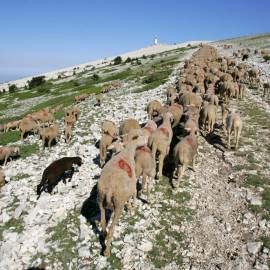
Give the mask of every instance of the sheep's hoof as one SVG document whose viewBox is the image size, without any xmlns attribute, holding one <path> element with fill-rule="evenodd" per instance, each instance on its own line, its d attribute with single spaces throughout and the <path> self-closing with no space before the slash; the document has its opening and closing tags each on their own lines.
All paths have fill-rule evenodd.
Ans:
<svg viewBox="0 0 270 270">
<path fill-rule="evenodd" d="M 103 255 L 107 257 L 110 256 L 110 250 L 107 246 L 103 253 Z"/>
</svg>

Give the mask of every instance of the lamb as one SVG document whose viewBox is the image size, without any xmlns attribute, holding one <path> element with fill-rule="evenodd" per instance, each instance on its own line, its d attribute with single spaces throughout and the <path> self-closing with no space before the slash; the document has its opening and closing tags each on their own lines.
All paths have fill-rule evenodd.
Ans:
<svg viewBox="0 0 270 270">
<path fill-rule="evenodd" d="M 47 139 L 48 142 L 48 147 L 50 148 L 53 140 L 56 140 L 57 137 L 60 137 L 59 129 L 59 125 L 58 124 L 54 124 L 53 126 L 41 129 L 40 132 L 40 133 L 42 140 L 43 149 L 45 149 L 45 145 Z"/>
<path fill-rule="evenodd" d="M 69 109 L 68 109 L 65 114 L 65 116 L 71 116 L 75 117 L 76 122 L 78 119 L 78 117 L 80 113 L 80 109 L 77 107 L 73 107 Z"/>
<path fill-rule="evenodd" d="M 100 94 L 98 95 L 96 95 L 96 102 L 98 102 L 94 105 L 99 106 L 100 106 L 103 100 L 103 96 Z"/>
<path fill-rule="evenodd" d="M 232 148 L 231 147 L 230 141 L 231 139 L 231 134 L 233 130 L 235 134 L 235 149 L 237 149 L 239 144 L 239 139 L 241 134 L 242 128 L 243 123 L 239 113 L 237 113 L 236 109 L 231 109 L 230 108 L 229 113 L 226 119 L 226 125 L 228 140 L 228 149 Z"/>
<path fill-rule="evenodd" d="M 177 169 L 178 171 L 178 181 L 173 183 L 174 187 L 177 187 L 179 184 L 187 167 L 192 164 L 193 170 L 194 168 L 194 163 L 195 159 L 194 158 L 197 153 L 198 146 L 197 137 L 194 132 L 191 131 L 189 135 L 185 137 L 175 146 L 174 151 L 175 169 L 176 167 L 175 173 Z"/>
<path fill-rule="evenodd" d="M 242 99 L 243 99 L 244 96 L 246 91 L 247 91 L 247 89 L 246 85 L 241 83 L 240 85 L 239 83 L 239 98 Z"/>
<path fill-rule="evenodd" d="M 7 162 L 8 158 L 10 158 L 12 160 L 11 156 L 16 155 L 16 156 L 20 155 L 20 148 L 18 147 L 4 146 L 6 147 L 0 147 L 0 160 L 4 160 L 4 161 L 3 165 L 5 166 Z"/>
<path fill-rule="evenodd" d="M 162 105 L 158 100 L 154 100 L 150 102 L 149 102 L 147 106 L 147 111 L 149 119 L 152 120 L 155 116 L 159 115 L 160 111 L 162 107 Z"/>
<path fill-rule="evenodd" d="M 104 167 L 103 166 L 105 163 L 107 157 L 107 153 L 108 147 L 112 144 L 114 137 L 111 136 L 111 135 L 104 133 L 101 138 L 99 145 L 100 161 L 100 167 Z"/>
<path fill-rule="evenodd" d="M 169 151 L 173 133 L 172 132 L 171 122 L 173 121 L 173 117 L 171 113 L 167 112 L 167 113 L 163 114 L 163 121 L 162 125 L 158 127 L 158 129 L 150 136 L 148 144 L 150 148 L 151 147 L 152 151 L 152 155 L 155 162 L 156 160 L 156 152 L 159 151 L 159 168 L 158 173 L 159 179 L 162 179 L 162 175 L 164 158 L 169 154 Z"/>
<path fill-rule="evenodd" d="M 19 127 L 19 129 L 21 133 L 21 140 L 25 139 L 24 138 L 24 135 L 29 132 L 33 132 L 36 133 L 38 132 L 38 128 L 39 128 L 37 123 L 33 120 L 28 119 L 24 119 L 20 122 Z"/>
<path fill-rule="evenodd" d="M 37 191 L 38 199 L 40 196 L 42 191 L 47 190 L 50 194 L 61 178 L 65 177 L 65 172 L 70 171 L 71 171 L 71 177 L 74 172 L 74 165 L 76 165 L 80 166 L 84 163 L 82 163 L 82 159 L 79 157 L 64 157 L 53 162 L 44 170 L 40 184 L 37 187 Z M 64 178 L 64 183 L 66 182 Z"/>
<path fill-rule="evenodd" d="M 5 177 L 4 170 L 0 168 L 0 188 L 5 185 L 6 181 L 5 183 Z"/>
<path fill-rule="evenodd" d="M 109 134 L 111 137 L 116 138 L 118 134 L 118 130 L 116 125 L 113 121 L 107 120 L 105 120 L 102 125 L 102 134 L 105 133 L 105 134 Z"/>
<path fill-rule="evenodd" d="M 176 89 L 173 87 L 169 87 L 167 90 L 167 94 L 166 92 L 167 97 L 167 101 L 169 104 L 169 100 L 170 101 L 172 96 L 175 96 L 176 92 Z"/>
<path fill-rule="evenodd" d="M 112 240 L 115 227 L 124 208 L 125 203 L 133 196 L 134 202 L 136 197 L 136 186 L 135 161 L 134 159 L 136 148 L 145 145 L 147 139 L 143 136 L 139 136 L 138 138 L 132 141 L 128 142 L 123 150 L 112 158 L 104 167 L 101 173 L 97 188 L 98 192 L 98 204 L 100 209 L 101 215 L 101 223 L 102 231 L 106 241 L 106 246 L 103 255 L 108 256 L 110 255 L 110 247 Z M 114 213 L 112 221 L 107 235 L 106 228 L 105 209 L 111 209 Z M 131 209 L 130 206 L 130 201 L 129 204 L 129 209 Z"/>
<path fill-rule="evenodd" d="M 72 135 L 72 127 L 70 125 L 66 125 L 64 129 L 64 134 L 66 143 L 70 143 Z"/>
</svg>

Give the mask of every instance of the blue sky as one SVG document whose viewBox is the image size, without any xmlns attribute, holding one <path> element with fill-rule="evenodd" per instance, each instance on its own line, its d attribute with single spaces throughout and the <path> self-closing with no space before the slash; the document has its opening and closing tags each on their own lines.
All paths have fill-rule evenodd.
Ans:
<svg viewBox="0 0 270 270">
<path fill-rule="evenodd" d="M 162 43 L 171 43 L 192 40 L 214 40 L 237 36 L 268 32 L 270 31 L 270 19 L 269 15 L 270 5 L 270 0 L 195 0 L 191 1 L 169 0 L 98 0 L 17 0 L 1 0 L 0 5 L 0 81 L 17 78 L 81 63 L 108 56 L 115 55 L 149 45 L 156 34 Z"/>
</svg>

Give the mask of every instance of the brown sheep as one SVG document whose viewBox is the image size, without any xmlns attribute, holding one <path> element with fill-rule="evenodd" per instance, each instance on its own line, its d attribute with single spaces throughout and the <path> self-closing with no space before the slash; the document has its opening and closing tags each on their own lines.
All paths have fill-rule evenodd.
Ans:
<svg viewBox="0 0 270 270">
<path fill-rule="evenodd" d="M 30 120 L 25 119 L 24 120 L 23 119 L 19 125 L 19 129 L 21 133 L 21 140 L 25 139 L 24 138 L 24 135 L 28 132 L 34 132 L 36 134 L 38 132 L 38 128 L 39 128 L 37 123 L 35 121 L 28 119 Z"/>
<path fill-rule="evenodd" d="M 108 257 L 110 254 L 110 248 L 113 237 L 114 230 L 126 203 L 129 202 L 129 210 L 131 210 L 131 206 L 129 201 L 132 196 L 135 204 L 136 194 L 136 183 L 137 183 L 135 171 L 135 161 L 134 159 L 136 148 L 145 145 L 146 140 L 142 135 L 136 139 L 127 143 L 124 149 L 118 154 L 113 157 L 104 167 L 101 173 L 97 188 L 98 192 L 98 203 L 101 214 L 101 224 L 103 235 L 105 236 L 106 246 L 103 255 Z M 110 208 L 114 213 L 111 225 L 107 234 L 106 230 L 106 225 L 105 210 Z"/>
<path fill-rule="evenodd" d="M 66 143 L 67 143 L 69 144 L 71 140 L 72 136 L 72 126 L 68 125 L 65 125 L 64 132 L 65 139 Z"/>
<path fill-rule="evenodd" d="M 56 138 L 60 137 L 59 129 L 59 125 L 57 123 L 52 126 L 45 128 L 41 129 L 40 131 L 40 135 L 42 139 L 43 150 L 44 148 L 45 150 L 45 144 L 47 140 L 48 142 L 48 146 L 50 149 L 52 141 L 58 139 Z"/>
<path fill-rule="evenodd" d="M 154 100 L 150 102 L 149 102 L 147 106 L 147 111 L 149 119 L 152 120 L 153 118 L 154 117 L 160 114 L 160 111 L 162 107 L 162 105 L 158 100 Z"/>
<path fill-rule="evenodd" d="M 21 121 L 19 119 L 18 121 L 14 121 L 8 122 L 5 126 L 5 132 L 7 132 L 11 129 L 18 129 Z"/>
<path fill-rule="evenodd" d="M 198 146 L 197 137 L 192 131 L 188 136 L 184 137 L 175 147 L 174 150 L 175 172 L 178 171 L 178 180 L 175 182 L 173 182 L 174 187 L 177 187 L 179 184 L 186 169 L 191 164 L 194 171 L 194 163 L 195 159 L 194 158 L 197 153 Z"/>
<path fill-rule="evenodd" d="M 105 120 L 102 124 L 101 132 L 105 134 L 109 134 L 111 137 L 116 138 L 118 135 L 118 130 L 116 125 L 113 121 L 107 120 Z"/>
<path fill-rule="evenodd" d="M 123 136 L 124 141 L 126 141 L 126 137 L 128 133 L 129 133 L 131 129 L 140 129 L 140 125 L 138 121 L 135 119 L 129 119 L 122 121 L 120 125 L 119 132 L 120 135 Z"/>
<path fill-rule="evenodd" d="M 148 143 L 150 148 L 152 149 L 152 153 L 154 161 L 156 161 L 156 156 L 157 150 L 159 153 L 159 168 L 158 173 L 159 179 L 162 179 L 162 175 L 164 158 L 169 154 L 169 151 L 173 133 L 172 132 L 171 122 L 173 121 L 173 117 L 171 113 L 167 112 L 167 113 L 163 114 L 163 122 L 161 126 L 159 126 L 157 130 L 150 136 L 149 141 Z"/>
<path fill-rule="evenodd" d="M 20 151 L 19 147 L 12 147 L 6 146 L 4 147 L 0 147 L 0 160 L 4 160 L 3 166 L 5 166 L 7 162 L 8 158 L 10 158 L 12 160 L 11 156 L 16 155 L 16 156 L 20 155 Z"/>
<path fill-rule="evenodd" d="M 239 139 L 241 134 L 242 128 L 243 123 L 239 113 L 237 113 L 235 109 L 231 109 L 230 108 L 229 113 L 226 119 L 226 125 L 228 141 L 228 149 L 232 148 L 231 147 L 230 141 L 231 139 L 231 134 L 233 130 L 235 134 L 235 149 L 237 149 L 239 144 Z"/>
</svg>

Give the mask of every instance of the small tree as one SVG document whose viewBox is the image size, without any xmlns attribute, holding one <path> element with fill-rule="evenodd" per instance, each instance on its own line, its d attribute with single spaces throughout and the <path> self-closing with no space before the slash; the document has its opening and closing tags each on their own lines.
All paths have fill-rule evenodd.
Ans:
<svg viewBox="0 0 270 270">
<path fill-rule="evenodd" d="M 129 56 L 125 61 L 125 63 L 129 63 L 133 61 L 132 60 Z"/>
<path fill-rule="evenodd" d="M 142 56 L 143 59 L 147 59 L 147 56 L 145 55 Z"/>
<path fill-rule="evenodd" d="M 266 62 L 270 60 L 270 55 L 267 55 L 263 56 L 263 57 Z"/>
<path fill-rule="evenodd" d="M 94 81 L 98 81 L 100 77 L 99 76 L 99 75 L 95 73 L 96 74 L 93 74 L 92 78 Z"/>
<path fill-rule="evenodd" d="M 118 57 L 115 57 L 113 61 L 114 63 L 114 65 L 118 65 L 122 63 L 122 59 L 121 56 L 116 56 Z"/>
<path fill-rule="evenodd" d="M 45 76 L 37 76 L 39 77 L 34 77 L 30 80 L 32 81 L 28 81 L 28 85 L 29 89 L 31 89 L 35 87 L 39 86 L 45 83 Z"/>
<path fill-rule="evenodd" d="M 9 86 L 9 92 L 12 93 L 16 92 L 18 89 L 16 85 L 14 84 L 10 85 Z"/>
</svg>

